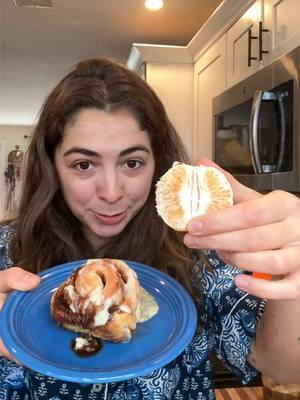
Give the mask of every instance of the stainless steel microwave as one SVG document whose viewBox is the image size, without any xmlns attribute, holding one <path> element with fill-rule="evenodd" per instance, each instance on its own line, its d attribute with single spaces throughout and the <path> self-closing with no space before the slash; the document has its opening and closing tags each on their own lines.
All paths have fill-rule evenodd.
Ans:
<svg viewBox="0 0 300 400">
<path fill-rule="evenodd" d="M 300 192 L 300 123 L 299 119 L 300 109 L 300 91 L 299 87 L 300 67 L 300 47 L 299 47 L 256 73 L 213 99 L 213 159 L 222 167 L 231 173 L 240 181 L 250 187 L 262 191 L 281 189 L 293 192 Z"/>
</svg>

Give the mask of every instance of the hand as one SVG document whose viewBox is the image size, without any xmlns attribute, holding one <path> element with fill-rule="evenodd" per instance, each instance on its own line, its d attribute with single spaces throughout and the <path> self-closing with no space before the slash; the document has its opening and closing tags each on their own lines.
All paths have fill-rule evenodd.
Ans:
<svg viewBox="0 0 300 400">
<path fill-rule="evenodd" d="M 0 311 L 9 294 L 15 289 L 23 291 L 27 291 L 32 289 L 39 285 L 40 281 L 40 277 L 39 276 L 26 271 L 18 267 L 12 267 L 8 269 L 0 272 Z M 0 339 L 0 356 L 2 355 L 6 357 L 15 361 L 11 354 L 7 350 Z"/>
<path fill-rule="evenodd" d="M 234 197 L 234 206 L 211 214 L 207 214 L 194 218 L 189 222 L 184 240 L 185 244 L 189 247 L 194 248 L 216 249 L 220 251 L 220 256 L 227 262 L 247 271 L 271 274 L 274 278 L 270 281 L 254 278 L 249 275 L 241 274 L 236 279 L 236 285 L 243 290 L 262 298 L 273 299 L 295 299 L 300 298 L 300 199 L 291 193 L 277 190 L 263 195 L 241 184 L 228 173 L 209 160 L 201 160 L 201 164 L 216 167 L 224 173 L 232 186 Z"/>
</svg>

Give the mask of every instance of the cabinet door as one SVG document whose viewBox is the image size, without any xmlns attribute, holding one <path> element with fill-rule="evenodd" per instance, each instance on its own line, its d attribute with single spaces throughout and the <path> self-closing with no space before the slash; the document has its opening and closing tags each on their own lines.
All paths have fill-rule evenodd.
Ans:
<svg viewBox="0 0 300 400">
<path fill-rule="evenodd" d="M 212 123 L 212 99 L 225 90 L 226 86 L 226 35 L 224 34 L 208 51 L 201 56 L 195 64 L 194 71 L 194 112 L 193 135 L 193 159 L 194 161 L 202 157 L 206 157 L 212 159 L 212 144 L 213 140 Z"/>
<path fill-rule="evenodd" d="M 269 53 L 266 57 L 264 55 L 264 64 L 269 63 L 300 45 L 300 0 L 264 0 L 265 4 L 264 9 L 265 28 L 269 29 L 269 31 L 266 35 L 269 39 L 269 43 L 268 47 Z"/>
<path fill-rule="evenodd" d="M 260 68 L 260 61 L 258 60 L 258 46 L 259 22 L 262 18 L 262 0 L 257 0 L 238 20 L 227 32 L 227 50 L 228 54 L 227 67 L 227 83 L 228 87 L 232 86 L 255 72 Z M 251 52 L 251 57 L 257 58 L 256 60 L 251 60 L 251 65 L 248 66 L 249 48 Z M 251 30 L 251 36 L 254 37 L 249 44 L 249 30 Z"/>
</svg>

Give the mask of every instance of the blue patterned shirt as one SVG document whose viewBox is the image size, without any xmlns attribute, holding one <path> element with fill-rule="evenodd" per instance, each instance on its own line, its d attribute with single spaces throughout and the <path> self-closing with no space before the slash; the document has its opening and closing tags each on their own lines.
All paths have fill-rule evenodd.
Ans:
<svg viewBox="0 0 300 400">
<path fill-rule="evenodd" d="M 173 362 L 146 375 L 122 382 L 88 385 L 66 382 L 42 375 L 0 356 L 0 400 L 136 400 L 215 400 L 212 375 L 212 367 L 210 361 L 210 354 L 214 351 L 218 357 L 223 359 L 228 368 L 246 384 L 256 377 L 257 372 L 247 361 L 247 356 L 249 352 L 252 338 L 255 334 L 257 321 L 264 311 L 264 301 L 242 291 L 235 286 L 233 278 L 242 271 L 223 262 L 213 250 L 203 252 L 213 267 L 212 271 L 195 261 L 191 278 L 194 286 L 203 292 L 204 296 L 198 316 L 202 329 L 198 330 L 191 342 L 182 353 Z M 9 268 L 12 264 L 8 255 L 9 238 L 12 232 L 12 225 L 0 225 L 0 269 Z"/>
</svg>

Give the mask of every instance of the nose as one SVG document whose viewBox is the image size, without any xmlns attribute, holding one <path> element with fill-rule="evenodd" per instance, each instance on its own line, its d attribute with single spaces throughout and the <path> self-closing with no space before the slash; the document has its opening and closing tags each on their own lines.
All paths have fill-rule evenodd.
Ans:
<svg viewBox="0 0 300 400">
<path fill-rule="evenodd" d="M 100 178 L 97 181 L 97 197 L 107 202 L 112 204 L 117 202 L 123 197 L 124 193 L 123 181 L 119 175 L 116 172 L 102 173 Z"/>
</svg>

